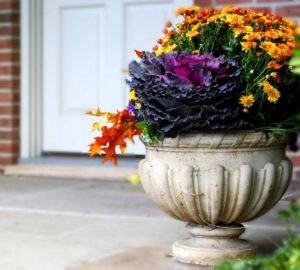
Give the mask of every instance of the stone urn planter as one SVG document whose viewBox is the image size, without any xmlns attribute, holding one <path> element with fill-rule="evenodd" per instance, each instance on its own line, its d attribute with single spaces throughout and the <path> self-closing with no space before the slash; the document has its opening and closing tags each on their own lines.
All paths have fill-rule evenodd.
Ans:
<svg viewBox="0 0 300 270">
<path fill-rule="evenodd" d="M 159 207 L 174 218 L 188 222 L 187 228 L 191 238 L 177 241 L 173 245 L 173 255 L 176 260 L 186 263 L 206 265 L 213 265 L 220 257 L 237 258 L 255 254 L 255 246 L 239 237 L 245 230 L 241 223 L 252 220 L 264 214 L 277 203 L 284 193 L 290 181 L 292 172 L 292 164 L 285 154 L 285 150 L 288 138 L 286 134 L 278 134 L 258 132 L 215 133 L 205 132 L 184 134 L 173 138 L 168 138 L 156 145 L 146 145 L 146 158 L 140 162 L 139 171 L 144 189 Z"/>
</svg>

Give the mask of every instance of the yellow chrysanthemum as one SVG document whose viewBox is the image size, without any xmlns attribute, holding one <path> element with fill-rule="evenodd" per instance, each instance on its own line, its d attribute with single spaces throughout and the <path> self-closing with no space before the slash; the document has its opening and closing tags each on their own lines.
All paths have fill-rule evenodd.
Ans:
<svg viewBox="0 0 300 270">
<path fill-rule="evenodd" d="M 137 98 L 136 93 L 135 95 L 135 91 L 133 88 L 130 92 L 130 96 L 129 94 L 130 100 L 136 100 Z"/>
<path fill-rule="evenodd" d="M 239 100 L 240 101 L 239 103 L 243 105 L 245 108 L 249 108 L 254 104 L 255 100 L 254 95 L 251 93 L 249 93 L 249 94 L 241 96 Z"/>
<path fill-rule="evenodd" d="M 238 8 L 235 6 L 232 5 L 228 6 L 222 9 L 221 13 L 223 14 L 221 15 L 224 15 L 235 12 Z"/>
<path fill-rule="evenodd" d="M 277 102 L 281 95 L 279 91 L 272 85 L 267 81 L 265 81 L 259 84 L 259 85 L 263 87 L 263 91 L 268 95 L 268 101 L 272 103 L 276 103 Z"/>
<path fill-rule="evenodd" d="M 177 46 L 178 45 L 175 44 L 165 47 L 165 52 L 164 50 L 165 53 L 169 53 L 173 51 Z"/>
<path fill-rule="evenodd" d="M 171 35 L 167 34 L 163 39 L 163 42 L 164 44 L 169 42 L 171 38 Z"/>
<path fill-rule="evenodd" d="M 250 26 L 245 26 L 241 25 L 239 26 L 233 27 L 234 36 L 237 37 L 241 35 L 242 34 L 252 34 L 253 32 L 253 28 Z"/>
<path fill-rule="evenodd" d="M 253 34 L 248 34 L 243 37 L 243 40 L 248 41 L 258 41 L 262 39 L 262 34 L 260 33 L 251 33 Z"/>
<path fill-rule="evenodd" d="M 199 35 L 199 32 L 198 31 L 190 30 L 190 31 L 186 33 L 186 36 L 190 39 L 191 39 L 195 36 Z"/>
<path fill-rule="evenodd" d="M 247 42 L 241 42 L 242 48 L 242 50 L 246 51 L 246 52 L 253 48 L 256 48 L 257 44 L 257 42 L 251 41 Z"/>
<path fill-rule="evenodd" d="M 164 53 L 166 49 L 165 47 L 161 47 L 161 48 L 155 51 L 155 54 L 157 57 Z"/>
<path fill-rule="evenodd" d="M 195 25 L 191 28 L 192 31 L 196 31 L 200 28 L 201 24 L 199 23 Z"/>
</svg>

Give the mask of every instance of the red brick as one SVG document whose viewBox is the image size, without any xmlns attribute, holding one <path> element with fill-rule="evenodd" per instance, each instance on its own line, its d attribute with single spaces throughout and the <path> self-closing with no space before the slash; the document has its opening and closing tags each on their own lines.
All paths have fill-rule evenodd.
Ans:
<svg viewBox="0 0 300 270">
<path fill-rule="evenodd" d="M 20 138 L 20 134 L 19 130 L 15 130 L 11 131 L 0 131 L 0 139 L 7 139 L 16 140 Z"/>
<path fill-rule="evenodd" d="M 194 0 L 194 5 L 196 5 L 202 7 L 207 7 L 212 6 L 212 1 L 210 0 Z"/>
<path fill-rule="evenodd" d="M 290 6 L 276 7 L 276 12 L 274 13 L 279 14 L 285 16 L 296 16 L 296 17 L 300 16 L 300 5 L 293 5 L 295 6 Z"/>
<path fill-rule="evenodd" d="M 17 163 L 18 158 L 17 157 L 12 155 L 13 156 L 8 157 L 6 156 L 2 156 L 2 158 L 0 154 L 0 164 L 5 165 L 13 164 Z"/>
<path fill-rule="evenodd" d="M 18 10 L 20 6 L 19 1 L 3 1 L 5 2 L 0 2 L 0 9 L 11 9 Z"/>
<path fill-rule="evenodd" d="M 20 46 L 20 44 L 19 40 L 0 40 L 0 48 L 7 49 L 18 49 Z"/>
<path fill-rule="evenodd" d="M 10 27 L 6 26 L 8 27 L 0 27 L 0 35 L 19 35 L 20 33 L 20 28 L 18 26 L 14 26 Z"/>
<path fill-rule="evenodd" d="M 19 93 L 13 92 L 9 92 L 7 93 L 0 93 L 0 102 L 18 102 L 20 97 Z"/>
<path fill-rule="evenodd" d="M 300 156 L 296 155 L 291 156 L 289 157 L 292 161 L 294 166 L 300 166 Z"/>
<path fill-rule="evenodd" d="M 18 105 L 8 105 L 6 106 L 0 106 L 0 115 L 7 115 L 5 114 L 18 115 L 20 113 L 20 109 Z"/>
<path fill-rule="evenodd" d="M 18 90 L 20 87 L 20 80 L 15 79 L 13 80 L 0 80 L 0 88 L 7 88 L 13 90 Z"/>
<path fill-rule="evenodd" d="M 229 0 L 231 1 L 225 0 L 216 0 L 216 3 L 219 4 L 224 4 L 228 5 L 232 4 L 245 3 L 252 3 L 252 0 Z"/>
<path fill-rule="evenodd" d="M 0 66 L 0 75 L 4 74 L 7 75 L 18 75 L 20 74 L 20 70 L 19 66 Z"/>
<path fill-rule="evenodd" d="M 271 8 L 266 6 L 263 6 L 259 7 L 246 7 L 244 8 L 251 9 L 261 12 L 266 12 L 264 11 L 269 12 L 271 12 Z"/>
<path fill-rule="evenodd" d="M 3 13 L 1 14 L 0 15 L 0 22 L 9 23 L 7 22 L 19 23 L 20 18 L 19 14 L 15 13 Z"/>
<path fill-rule="evenodd" d="M 7 118 L 9 119 L 3 118 L 2 120 L 0 117 L 0 126 L 3 127 L 19 127 L 20 122 L 19 119 L 11 119 Z"/>
<path fill-rule="evenodd" d="M 20 53 L 18 52 L 11 52 L 7 53 L 0 53 L 0 61 L 5 62 L 19 62 L 20 60 Z"/>
<path fill-rule="evenodd" d="M 1 143 L 0 141 L 0 151 L 1 153 L 12 152 L 19 152 L 20 147 L 19 143 Z"/>
</svg>

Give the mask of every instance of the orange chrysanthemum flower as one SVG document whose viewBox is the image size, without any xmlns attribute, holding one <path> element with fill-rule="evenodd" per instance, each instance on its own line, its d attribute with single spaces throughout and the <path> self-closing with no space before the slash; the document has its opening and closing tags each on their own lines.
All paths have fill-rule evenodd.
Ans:
<svg viewBox="0 0 300 270">
<path fill-rule="evenodd" d="M 272 85 L 267 81 L 265 81 L 259 84 L 259 85 L 263 87 L 263 91 L 268 95 L 267 99 L 272 103 L 276 103 L 277 102 L 281 95 L 279 91 Z"/>
<path fill-rule="evenodd" d="M 254 104 L 255 100 L 254 95 L 251 93 L 249 93 L 249 94 L 241 96 L 239 100 L 241 102 L 238 102 L 246 108 L 249 108 Z"/>
</svg>

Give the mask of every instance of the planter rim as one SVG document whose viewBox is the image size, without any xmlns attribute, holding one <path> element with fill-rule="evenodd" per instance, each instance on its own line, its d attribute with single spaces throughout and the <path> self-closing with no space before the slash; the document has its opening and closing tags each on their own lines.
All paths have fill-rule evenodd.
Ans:
<svg viewBox="0 0 300 270">
<path fill-rule="evenodd" d="M 250 148 L 263 148 L 273 146 L 286 146 L 289 138 L 288 133 L 285 132 L 280 134 L 271 132 L 259 132 L 252 130 L 240 130 L 238 131 L 192 131 L 188 133 L 185 133 L 178 135 L 174 138 L 166 138 L 162 141 L 155 144 L 151 144 L 143 141 L 141 137 L 142 142 L 146 145 L 147 148 L 155 147 L 156 148 L 164 147 L 173 148 L 195 148 L 218 149 L 227 149 Z"/>
</svg>

